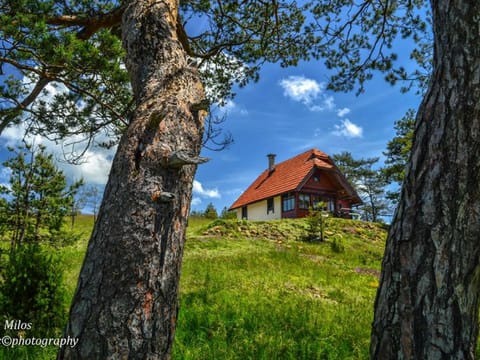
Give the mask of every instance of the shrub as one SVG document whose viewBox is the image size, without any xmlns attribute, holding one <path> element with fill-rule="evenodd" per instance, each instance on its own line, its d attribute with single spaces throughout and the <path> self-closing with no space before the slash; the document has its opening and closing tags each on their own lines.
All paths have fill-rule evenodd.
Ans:
<svg viewBox="0 0 480 360">
<path fill-rule="evenodd" d="M 344 242 L 341 238 L 337 237 L 334 237 L 332 242 L 330 244 L 331 250 L 336 253 L 341 253 L 345 252 L 345 247 Z"/>
<path fill-rule="evenodd" d="M 324 241 L 324 231 L 326 227 L 327 223 L 328 213 L 325 211 L 319 210 L 315 210 L 310 207 L 308 215 L 306 218 L 307 228 L 306 240 L 309 241 L 319 240 L 320 241 Z"/>
<path fill-rule="evenodd" d="M 205 218 L 213 220 L 218 218 L 218 214 L 216 209 L 213 203 L 209 203 L 204 213 L 204 216 Z"/>
<path fill-rule="evenodd" d="M 44 337 L 57 335 L 64 324 L 66 317 L 64 298 L 63 271 L 57 255 L 50 253 L 44 248 L 37 244 L 19 246 L 10 256 L 2 273 L 3 280 L 0 286 L 0 312 L 3 317 L 2 322 L 16 320 L 25 323 L 31 323 L 31 327 L 28 331 L 29 335 Z"/>
</svg>

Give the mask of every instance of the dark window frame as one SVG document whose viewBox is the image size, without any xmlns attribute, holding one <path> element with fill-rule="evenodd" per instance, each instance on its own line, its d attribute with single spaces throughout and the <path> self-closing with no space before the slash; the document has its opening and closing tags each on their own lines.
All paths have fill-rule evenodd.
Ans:
<svg viewBox="0 0 480 360">
<path fill-rule="evenodd" d="M 285 212 L 291 211 L 295 210 L 296 200 L 295 194 L 291 193 L 287 194 L 282 197 L 282 211 Z"/>
<path fill-rule="evenodd" d="M 248 219 L 248 210 L 247 206 L 243 206 L 241 210 L 242 212 L 242 217 L 241 215 L 242 220 L 244 219 Z"/>
<path fill-rule="evenodd" d="M 273 198 L 268 198 L 267 201 L 267 214 L 274 213 L 275 213 L 274 208 L 274 198 L 272 197 Z"/>
<path fill-rule="evenodd" d="M 310 204 L 311 198 L 310 194 L 304 193 L 300 193 L 298 197 L 298 205 L 299 209 L 304 209 L 302 210 L 309 209 L 311 205 Z"/>
</svg>

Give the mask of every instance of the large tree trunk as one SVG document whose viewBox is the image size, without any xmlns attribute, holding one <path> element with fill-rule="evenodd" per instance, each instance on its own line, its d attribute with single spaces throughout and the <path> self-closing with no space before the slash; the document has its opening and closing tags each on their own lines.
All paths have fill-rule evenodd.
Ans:
<svg viewBox="0 0 480 360">
<path fill-rule="evenodd" d="M 371 348 L 371 359 L 474 359 L 478 330 L 478 307 L 480 279 L 480 39 L 479 27 L 480 2 L 468 0 L 432 0 L 435 47 L 434 68 L 430 88 L 419 110 L 411 158 L 399 205 L 388 237 L 380 285 L 376 299 Z"/>
<path fill-rule="evenodd" d="M 115 157 L 99 214 L 80 275 L 65 335 L 80 338 L 76 348 L 63 348 L 58 358 L 76 359 L 169 359 L 173 341 L 178 307 L 177 297 L 186 223 L 190 205 L 192 184 L 202 140 L 204 110 L 200 109 L 204 94 L 197 72 L 190 65 L 176 34 L 178 2 L 174 0 L 154 1 L 131 1 L 123 17 L 123 40 L 127 53 L 127 63 L 138 108 L 129 127 L 122 139 Z"/>
</svg>

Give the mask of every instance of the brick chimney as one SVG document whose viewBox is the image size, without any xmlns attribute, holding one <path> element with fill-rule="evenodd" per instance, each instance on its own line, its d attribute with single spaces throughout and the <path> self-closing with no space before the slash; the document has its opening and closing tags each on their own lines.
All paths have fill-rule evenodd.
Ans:
<svg viewBox="0 0 480 360">
<path fill-rule="evenodd" d="M 271 173 L 275 168 L 275 160 L 276 154 L 269 154 L 267 155 L 268 159 L 268 169 Z"/>
</svg>

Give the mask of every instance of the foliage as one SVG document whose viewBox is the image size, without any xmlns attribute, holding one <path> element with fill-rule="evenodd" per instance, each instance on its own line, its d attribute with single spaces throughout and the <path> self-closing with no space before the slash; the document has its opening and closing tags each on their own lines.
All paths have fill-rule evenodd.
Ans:
<svg viewBox="0 0 480 360">
<path fill-rule="evenodd" d="M 55 241 L 70 237 L 62 229 L 65 217 L 71 210 L 73 198 L 83 181 L 78 181 L 68 186 L 64 174 L 55 167 L 52 154 L 46 154 L 45 147 L 41 146 L 36 147 L 27 145 L 16 150 L 10 149 L 15 156 L 2 163 L 10 172 L 9 186 L 0 187 L 0 195 L 4 195 L 0 212 L 6 219 L 7 229 L 11 235 L 11 243 L 12 249 L 26 242 L 38 242 L 42 240 Z"/>
<path fill-rule="evenodd" d="M 118 27 L 106 29 L 98 28 L 92 32 L 88 25 L 89 15 L 110 13 L 116 5 L 109 1 L 103 0 L 93 2 L 75 1 L 64 3 L 50 0 L 14 2 L 2 1 L 0 13 L 1 65 L 3 70 L 12 75 L 3 78 L 3 84 L 0 88 L 0 97 L 2 101 L 0 131 L 11 124 L 26 121 L 29 125 L 29 131 L 56 139 L 72 135 L 86 134 L 93 136 L 107 132 L 115 139 L 127 124 L 126 120 L 133 108 L 132 97 L 127 73 L 122 62 L 124 53 L 119 36 Z M 82 19 L 83 26 L 67 26 L 70 21 L 75 22 L 76 16 Z M 81 155 L 82 151 L 78 154 L 71 153 L 75 157 Z M 85 31 L 75 33 L 74 29 Z"/>
<path fill-rule="evenodd" d="M 60 295 L 63 299 L 63 307 L 59 308 L 53 316 L 56 317 L 65 316 L 75 290 L 79 273 L 81 268 L 86 251 L 88 240 L 92 231 L 93 225 L 93 216 L 89 215 L 78 215 L 75 222 L 74 229 L 75 236 L 80 237 L 78 241 L 58 248 L 54 248 L 44 245 L 39 245 L 42 256 L 52 259 L 51 265 L 56 269 L 53 274 L 49 279 L 62 278 L 61 286 L 57 286 Z M 42 346 L 21 346 L 13 348 L 0 347 L 0 359 L 11 360 L 23 359 L 42 360 L 48 360 L 55 359 L 59 348 L 55 346 L 40 347 Z M 53 337 L 58 337 L 61 333 L 61 328 L 64 324 L 59 321 L 59 327 Z M 33 323 L 32 323 L 32 329 L 44 331 Z M 4 318 L 7 314 L 0 310 L 2 317 L 1 321 L 3 325 Z M 20 303 L 31 303 L 26 299 L 22 299 Z M 2 289 L 0 289 L 0 298 L 4 294 Z M 2 268 L 6 268 L 7 259 L 6 263 L 2 263 Z M 26 332 L 23 336 L 28 336 L 31 332 Z M 39 262 L 45 262 L 48 261 L 44 259 Z M 53 328 L 49 326 L 47 329 L 52 330 Z M 6 276 L 3 271 L 1 276 Z M 36 253 L 35 257 L 41 256 Z M 35 244 L 27 246 L 38 246 Z"/>
<path fill-rule="evenodd" d="M 423 0 L 386 2 L 341 0 L 337 1 L 325 1 L 314 2 L 312 13 L 317 21 L 316 24 L 323 36 L 321 44 L 322 50 L 321 56 L 326 59 L 326 66 L 330 69 L 335 69 L 335 73 L 330 80 L 329 87 L 335 90 L 350 91 L 358 84 L 360 92 L 364 90 L 364 84 L 367 80 L 371 79 L 376 71 L 385 74 L 385 80 L 392 84 L 403 82 L 402 91 L 407 91 L 413 87 L 417 87 L 419 93 L 425 91 L 432 70 L 433 46 L 433 41 L 430 29 L 430 10 L 428 6 L 429 2 Z M 416 46 L 409 50 L 410 59 L 416 60 L 418 67 L 409 72 L 404 66 L 398 66 L 399 54 L 394 51 L 399 39 L 410 38 Z"/>
<path fill-rule="evenodd" d="M 308 214 L 306 218 L 307 228 L 306 240 L 309 241 L 319 240 L 320 241 L 324 241 L 324 231 L 328 223 L 327 219 L 329 215 L 327 211 L 321 209 L 326 208 L 326 203 L 321 202 L 317 204 L 318 208 L 314 209 L 310 207 Z"/>
<path fill-rule="evenodd" d="M 0 134 L 7 126 L 24 121 L 29 124 L 29 131 L 57 139 L 73 136 L 76 143 L 83 137 L 85 149 L 79 153 L 71 152 L 73 160 L 78 159 L 97 136 L 101 138 L 105 146 L 113 146 L 128 125 L 135 107 L 128 74 L 123 62 L 125 55 L 121 42 L 122 16 L 127 3 L 105 0 L 90 2 L 81 1 L 59 2 L 48 0 L 38 0 L 18 3 L 3 1 L 0 7 L 0 22 L 5 25 L 0 30 L 0 66 L 13 75 L 3 79 L 4 86 L 0 87 L 1 108 L 0 113 Z M 191 65 L 198 68 L 210 103 L 222 104 L 233 95 L 233 84 L 244 85 L 250 81 L 257 81 L 260 65 L 265 61 L 278 62 L 285 66 L 293 65 L 312 56 L 307 49 L 318 43 L 319 38 L 304 24 L 306 19 L 303 13 L 307 8 L 288 1 L 272 2 L 247 1 L 243 2 L 224 0 L 219 2 L 181 1 L 178 9 L 180 18 L 176 29 L 178 37 L 191 61 Z M 216 118 L 206 118 L 207 134 L 215 124 Z M 202 21 L 207 25 L 198 27 L 198 21 Z"/>
<path fill-rule="evenodd" d="M 52 249 L 42 247 L 37 243 L 19 246 L 15 251 L 10 253 L 9 259 L 1 273 L 2 279 L 0 286 L 0 312 L 2 316 L 2 325 L 7 320 L 20 320 L 25 323 L 31 323 L 31 330 L 27 330 L 27 334 L 39 337 L 48 337 L 59 335 L 66 317 L 65 306 L 65 291 L 63 283 L 63 270 L 60 259 Z"/>
<path fill-rule="evenodd" d="M 394 138 L 388 142 L 386 152 L 382 153 L 386 156 L 385 165 L 382 170 L 383 173 L 387 182 L 396 182 L 399 186 L 403 181 L 412 146 L 412 142 L 415 125 L 415 112 L 413 109 L 409 109 L 402 119 L 395 122 L 395 126 L 396 134 Z M 396 202 L 398 202 L 399 196 L 399 190 L 387 192 L 387 198 Z"/>
<path fill-rule="evenodd" d="M 335 253 L 341 253 L 345 252 L 345 246 L 344 242 L 341 237 L 334 237 L 330 243 L 331 250 Z"/>
<path fill-rule="evenodd" d="M 205 218 L 213 220 L 219 217 L 216 209 L 213 203 L 209 203 L 206 208 L 204 212 L 204 214 Z"/>
<path fill-rule="evenodd" d="M 84 198 L 85 204 L 93 213 L 94 219 L 95 222 L 97 217 L 97 216 L 101 202 L 103 193 L 99 188 L 99 187 L 94 185 L 90 185 L 86 187 L 85 187 L 83 191 L 81 196 Z"/>
<path fill-rule="evenodd" d="M 6 210 L 8 207 L 8 203 L 6 199 L 2 197 L 0 197 L 0 238 L 1 238 L 5 235 L 9 228 L 8 223 L 8 214 Z M 0 185 L 0 192 L 2 191 L 2 187 Z"/>
<path fill-rule="evenodd" d="M 70 194 L 70 209 L 68 215 L 71 219 L 71 230 L 73 230 L 77 216 L 81 214 L 82 209 L 86 206 L 88 199 L 86 195 L 85 191 L 81 191 L 83 188 L 79 191 L 75 191 L 75 193 Z"/>
<path fill-rule="evenodd" d="M 234 84 L 244 85 L 258 79 L 260 66 L 265 62 L 277 62 L 284 66 L 295 66 L 301 61 L 324 58 L 327 67 L 335 70 L 330 79 L 329 88 L 347 91 L 358 85 L 360 91 L 375 71 L 382 72 L 390 83 L 404 81 L 406 90 L 414 84 L 423 89 L 431 69 L 432 48 L 427 2 L 422 0 L 393 2 L 389 3 L 365 1 L 306 1 L 301 3 L 286 1 L 200 1 L 182 0 L 178 9 L 180 18 L 176 30 L 179 39 L 193 63 L 200 71 L 210 104 L 223 103 L 234 96 Z M 105 0 L 92 2 L 78 1 L 61 2 L 46 0 L 13 2 L 2 0 L 0 8 L 0 71 L 3 84 L 0 88 L 0 133 L 9 126 L 22 122 L 27 124 L 28 131 L 57 139 L 73 136 L 76 144 L 83 138 L 86 149 L 96 136 L 105 147 L 114 145 L 129 122 L 135 108 L 128 74 L 123 62 L 125 55 L 121 42 L 122 15 L 128 3 Z M 398 39 L 412 38 L 414 46 L 407 51 L 419 66 L 410 73 L 397 64 L 399 56 L 393 49 Z M 71 150 L 71 159 L 76 159 L 83 154 L 76 145 Z M 207 130 L 212 124 L 211 119 L 207 119 Z"/>
<path fill-rule="evenodd" d="M 220 218 L 225 219 L 236 219 L 237 217 L 237 215 L 235 211 L 229 211 L 227 207 L 224 207 L 222 210 L 220 217 Z"/>
<path fill-rule="evenodd" d="M 232 211 L 229 211 L 226 206 L 222 210 L 219 216 L 215 207 L 213 203 L 209 203 L 204 211 L 192 210 L 190 214 L 190 218 L 201 218 L 209 220 L 214 220 L 218 218 L 223 219 L 236 219 L 236 212 Z"/>
<path fill-rule="evenodd" d="M 379 221 L 381 216 L 390 215 L 390 205 L 385 195 L 385 187 L 387 183 L 382 173 L 379 169 L 374 169 L 373 166 L 378 162 L 379 158 L 366 158 L 354 159 L 350 152 L 341 152 L 343 153 L 333 155 L 333 159 L 340 170 L 354 187 L 362 199 L 363 204 L 359 206 L 359 210 L 363 213 L 363 217 L 366 221 L 370 221 L 374 222 Z"/>
</svg>

